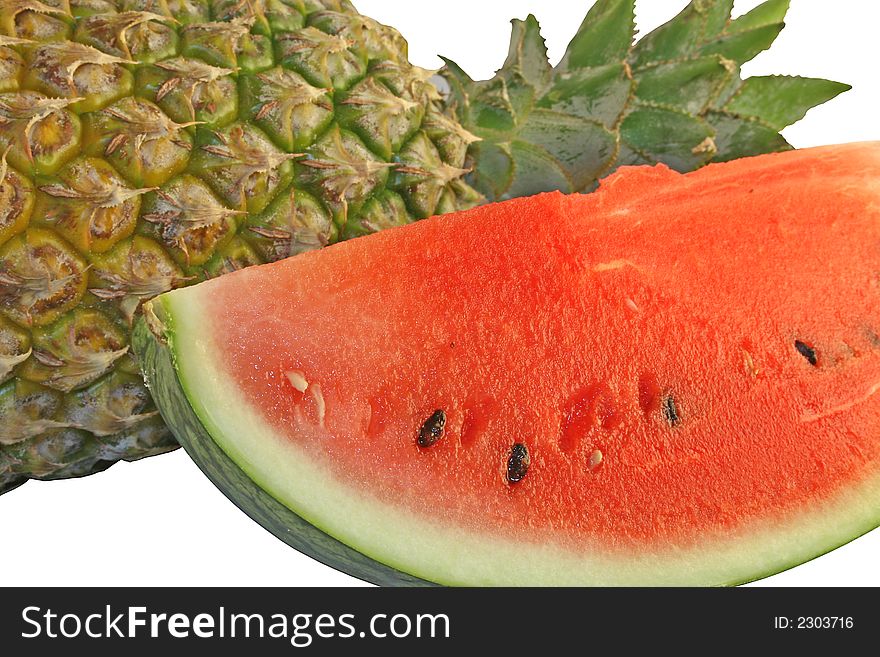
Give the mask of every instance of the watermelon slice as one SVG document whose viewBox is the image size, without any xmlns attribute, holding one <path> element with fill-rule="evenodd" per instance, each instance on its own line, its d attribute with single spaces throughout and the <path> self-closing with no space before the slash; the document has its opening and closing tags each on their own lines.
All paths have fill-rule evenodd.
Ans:
<svg viewBox="0 0 880 657">
<path fill-rule="evenodd" d="M 235 503 L 283 540 L 337 568 L 382 584 L 527 585 L 719 585 L 746 582 L 803 562 L 865 533 L 880 523 L 880 144 L 856 144 L 757 157 L 681 175 L 661 166 L 622 169 L 590 196 L 541 195 L 421 222 L 165 294 L 146 306 L 135 344 L 162 414 L 199 465 Z"/>
</svg>

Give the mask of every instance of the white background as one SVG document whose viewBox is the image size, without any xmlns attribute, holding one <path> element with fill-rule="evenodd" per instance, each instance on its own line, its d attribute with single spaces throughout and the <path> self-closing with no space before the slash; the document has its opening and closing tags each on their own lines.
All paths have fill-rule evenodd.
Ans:
<svg viewBox="0 0 880 657">
<path fill-rule="evenodd" d="M 0 498 L 0 586 L 73 585 L 309 585 L 330 586 L 363 585 L 359 581 L 324 566 L 288 548 L 236 509 L 198 470 L 181 450 L 174 453 L 132 464 L 122 463 L 101 474 L 86 479 L 46 483 L 32 482 Z M 829 78 L 851 83 L 855 89 L 816 111 L 784 134 L 798 147 L 878 138 L 877 26 L 880 21 L 880 3 L 864 0 L 793 0 L 786 28 L 772 50 L 759 56 L 746 70 L 746 74 L 787 73 Z M 445 0 L 441 3 L 382 0 L 356 0 L 359 11 L 400 29 L 409 41 L 412 62 L 427 68 L 439 68 L 438 53 L 453 58 L 474 77 L 490 77 L 506 56 L 509 33 L 508 18 L 537 14 L 555 64 L 589 7 L 591 1 L 505 0 Z M 880 585 L 880 529 L 832 553 L 757 584 L 762 585 Z M 638 21 L 643 33 L 672 17 L 687 3 L 683 0 L 639 0 Z M 759 4 L 755 1 L 736 2 L 735 15 Z"/>
</svg>

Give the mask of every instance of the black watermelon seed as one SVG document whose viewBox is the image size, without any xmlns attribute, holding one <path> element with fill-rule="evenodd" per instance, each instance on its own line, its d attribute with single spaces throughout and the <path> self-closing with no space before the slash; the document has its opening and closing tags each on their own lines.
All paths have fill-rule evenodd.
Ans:
<svg viewBox="0 0 880 657">
<path fill-rule="evenodd" d="M 818 362 L 816 351 L 809 345 L 799 340 L 795 340 L 795 346 L 798 352 L 813 366 L 817 366 Z"/>
<path fill-rule="evenodd" d="M 663 399 L 662 408 L 663 415 L 668 424 L 673 427 L 678 426 L 681 422 L 680 415 L 674 397 L 669 395 Z"/>
<path fill-rule="evenodd" d="M 526 475 L 528 471 L 530 463 L 530 456 L 527 447 L 521 443 L 515 443 L 511 449 L 510 455 L 507 462 L 507 479 L 509 483 L 514 484 L 520 482 Z"/>
<path fill-rule="evenodd" d="M 444 410 L 440 409 L 434 412 L 424 423 L 419 431 L 417 443 L 421 448 L 428 448 L 432 446 L 443 437 L 446 423 L 446 414 Z"/>
</svg>

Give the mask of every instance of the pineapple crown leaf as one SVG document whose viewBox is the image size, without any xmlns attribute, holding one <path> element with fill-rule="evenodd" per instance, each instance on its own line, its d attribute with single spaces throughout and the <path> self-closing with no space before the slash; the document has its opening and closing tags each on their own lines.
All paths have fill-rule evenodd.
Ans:
<svg viewBox="0 0 880 657">
<path fill-rule="evenodd" d="M 633 52 L 632 63 L 636 67 L 655 61 L 663 61 L 708 54 L 719 54 L 740 64 L 749 61 L 762 51 L 769 48 L 784 27 L 784 20 L 791 0 L 768 0 L 735 20 L 731 20 L 732 0 L 693 0 L 681 13 L 667 23 L 640 39 Z"/>
<path fill-rule="evenodd" d="M 801 120 L 810 109 L 826 102 L 851 89 L 850 85 L 829 80 L 796 76 L 755 76 L 745 80 L 734 95 L 725 103 L 724 110 L 736 115 L 757 118 L 776 130 L 780 130 Z"/>
<path fill-rule="evenodd" d="M 736 31 L 743 31 L 773 24 L 782 24 L 790 6 L 790 0 L 768 0 L 750 11 L 733 21 L 731 25 L 737 27 Z"/>
<path fill-rule="evenodd" d="M 639 84 L 636 92 L 640 102 L 651 103 L 679 108 L 695 115 L 700 114 L 710 106 L 738 73 L 738 69 L 734 63 L 719 55 L 707 55 L 690 59 L 651 64 L 639 70 Z"/>
<path fill-rule="evenodd" d="M 635 0 L 598 0 L 591 8 L 573 39 L 569 44 L 558 69 L 565 71 L 598 66 L 622 61 L 627 58 L 635 38 Z"/>
<path fill-rule="evenodd" d="M 523 81 L 537 89 L 543 89 L 549 81 L 552 75 L 552 70 L 545 41 L 541 35 L 539 23 L 533 15 L 529 15 L 526 20 L 512 20 L 512 34 L 508 56 L 501 70 L 508 73 L 516 73 Z"/>
<path fill-rule="evenodd" d="M 782 29 L 791 0 L 769 0 L 732 20 L 733 0 L 692 0 L 677 16 L 635 42 L 635 0 L 596 0 L 555 69 L 547 61 L 547 50 L 536 19 L 514 20 L 508 57 L 492 80 L 476 81 L 454 62 L 444 58 L 445 66 L 439 73 L 448 111 L 482 141 L 470 145 L 468 182 L 492 201 L 543 191 L 590 191 L 599 177 L 624 164 L 664 164 L 683 172 L 709 163 L 792 148 L 778 132 L 804 117 L 807 111 L 851 88 L 839 82 L 795 76 L 761 76 L 742 80 L 740 66 L 771 46 Z"/>
<path fill-rule="evenodd" d="M 676 16 L 671 20 L 640 39 L 634 48 L 631 59 L 634 66 L 639 66 L 652 61 L 666 61 L 694 55 L 709 41 L 720 34 L 729 23 L 734 0 L 695 0 L 690 3 Z"/>
</svg>

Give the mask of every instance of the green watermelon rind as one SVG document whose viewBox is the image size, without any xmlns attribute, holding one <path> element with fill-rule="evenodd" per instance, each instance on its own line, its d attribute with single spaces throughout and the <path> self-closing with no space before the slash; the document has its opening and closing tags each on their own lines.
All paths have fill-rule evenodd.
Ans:
<svg viewBox="0 0 880 657">
<path fill-rule="evenodd" d="M 328 566 L 368 582 L 382 586 L 434 586 L 429 582 L 412 576 L 373 560 L 325 533 L 264 491 L 227 455 L 208 432 L 191 405 L 177 373 L 171 347 L 158 341 L 142 318 L 137 323 L 133 332 L 132 341 L 151 393 L 157 399 L 161 415 L 187 453 L 214 485 L 248 516 L 286 544 Z"/>
</svg>

